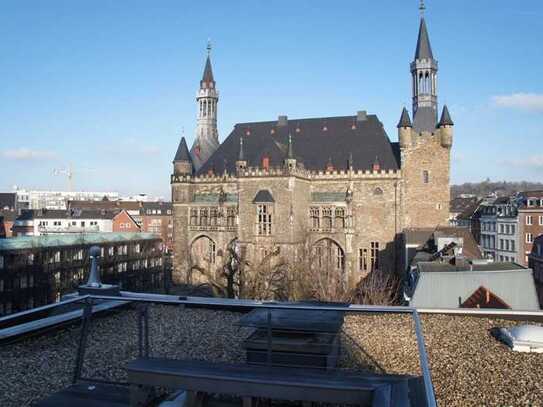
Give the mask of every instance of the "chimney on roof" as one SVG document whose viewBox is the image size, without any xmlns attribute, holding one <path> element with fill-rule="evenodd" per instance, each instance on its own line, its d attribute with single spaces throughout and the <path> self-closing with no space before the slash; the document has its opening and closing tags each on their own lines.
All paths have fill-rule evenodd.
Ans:
<svg viewBox="0 0 543 407">
<path fill-rule="evenodd" d="M 357 122 L 367 121 L 367 112 L 364 110 L 357 112 Z"/>
<path fill-rule="evenodd" d="M 284 115 L 279 115 L 278 117 L 277 126 L 280 127 L 287 126 L 288 124 L 288 116 Z"/>
</svg>

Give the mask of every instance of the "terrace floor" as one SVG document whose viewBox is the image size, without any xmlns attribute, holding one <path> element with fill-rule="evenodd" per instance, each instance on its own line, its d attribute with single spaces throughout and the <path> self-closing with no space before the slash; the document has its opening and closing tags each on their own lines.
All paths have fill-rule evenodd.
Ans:
<svg viewBox="0 0 543 407">
<path fill-rule="evenodd" d="M 497 406 L 543 405 L 543 382 L 540 377 L 543 370 L 543 354 L 513 352 L 490 336 L 490 328 L 516 325 L 518 322 L 493 318 L 442 315 L 421 315 L 424 334 L 437 401 L 442 406 L 492 405 Z M 153 305 L 149 307 L 151 356 L 217 361 L 246 362 L 242 342 L 253 330 L 236 325 L 243 313 L 200 309 L 165 305 Z M 66 387 L 71 383 L 80 331 L 79 327 L 73 326 L 13 344 L 0 347 L 0 362 L 2 369 L 0 384 L 0 404 L 5 407 L 28 405 Z M 342 330 L 340 367 L 391 373 L 420 375 L 420 370 L 413 322 L 410 315 L 399 314 L 347 313 Z M 92 319 L 82 376 L 103 380 L 126 381 L 125 363 L 138 356 L 137 312 L 129 308 L 108 315 Z"/>
</svg>

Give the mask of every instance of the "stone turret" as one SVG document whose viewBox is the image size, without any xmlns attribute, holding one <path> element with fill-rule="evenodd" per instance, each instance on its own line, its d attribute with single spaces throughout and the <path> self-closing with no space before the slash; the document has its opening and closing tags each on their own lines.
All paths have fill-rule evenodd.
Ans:
<svg viewBox="0 0 543 407">
<path fill-rule="evenodd" d="M 412 143 L 412 124 L 407 109 L 404 107 L 399 121 L 397 126 L 398 130 L 398 136 L 401 149 L 402 148 L 409 147 Z"/>
<path fill-rule="evenodd" d="M 174 175 L 192 175 L 194 172 L 194 167 L 193 162 L 186 143 L 185 137 L 182 137 L 175 156 L 173 161 L 174 169 Z"/>
<path fill-rule="evenodd" d="M 441 116 L 438 126 L 440 130 L 441 134 L 441 145 L 444 147 L 451 147 L 453 140 L 453 128 L 454 124 L 450 116 L 448 109 L 446 105 L 444 105 Z"/>
<path fill-rule="evenodd" d="M 199 90 L 196 97 L 198 108 L 198 114 L 197 125 L 194 143 L 190 151 L 195 170 L 199 170 L 217 149 L 219 144 L 217 125 L 217 109 L 219 94 L 216 88 L 216 83 L 214 79 L 210 57 L 211 46 L 208 43 L 208 54 Z"/>
<path fill-rule="evenodd" d="M 425 8 L 423 2 L 421 2 L 420 10 L 421 14 L 419 30 L 415 54 L 414 59 L 410 66 L 412 76 L 413 104 L 413 128 L 418 133 L 423 131 L 430 132 L 434 132 L 437 120 L 437 80 L 438 62 L 434 58 L 431 47 L 427 28 L 423 13 Z"/>
</svg>

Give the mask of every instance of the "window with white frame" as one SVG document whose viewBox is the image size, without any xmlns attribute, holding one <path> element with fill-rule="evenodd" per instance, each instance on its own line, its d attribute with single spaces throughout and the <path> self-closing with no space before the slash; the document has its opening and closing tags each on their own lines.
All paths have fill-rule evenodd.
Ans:
<svg viewBox="0 0 543 407">
<path fill-rule="evenodd" d="M 527 215 L 526 218 L 526 225 L 532 225 L 533 223 L 532 215 Z"/>
<path fill-rule="evenodd" d="M 271 235 L 272 231 L 272 219 L 271 206 L 263 204 L 259 204 L 257 207 L 257 224 L 258 228 L 257 231 L 258 235 Z"/>
<path fill-rule="evenodd" d="M 542 226 L 543 226 L 543 216 L 540 215 L 539 218 L 539 225 Z"/>
<path fill-rule="evenodd" d="M 526 233 L 525 239 L 526 243 L 533 243 L 533 234 L 531 233 Z"/>
</svg>

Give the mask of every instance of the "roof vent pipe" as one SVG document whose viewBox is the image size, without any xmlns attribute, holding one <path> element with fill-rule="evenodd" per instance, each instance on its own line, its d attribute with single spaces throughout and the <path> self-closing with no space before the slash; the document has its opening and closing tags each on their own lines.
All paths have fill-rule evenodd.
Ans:
<svg viewBox="0 0 543 407">
<path fill-rule="evenodd" d="M 367 119 L 367 112 L 364 110 L 357 112 L 357 121 L 359 122 L 368 120 Z"/>
<path fill-rule="evenodd" d="M 287 126 L 288 122 L 288 116 L 284 115 L 279 115 L 278 117 L 277 126 Z"/>
<path fill-rule="evenodd" d="M 89 276 L 86 286 L 91 287 L 97 288 L 101 287 L 100 275 L 98 270 L 97 259 L 100 255 L 101 251 L 100 247 L 96 246 L 92 246 L 89 251 L 91 262 L 91 267 Z"/>
</svg>

